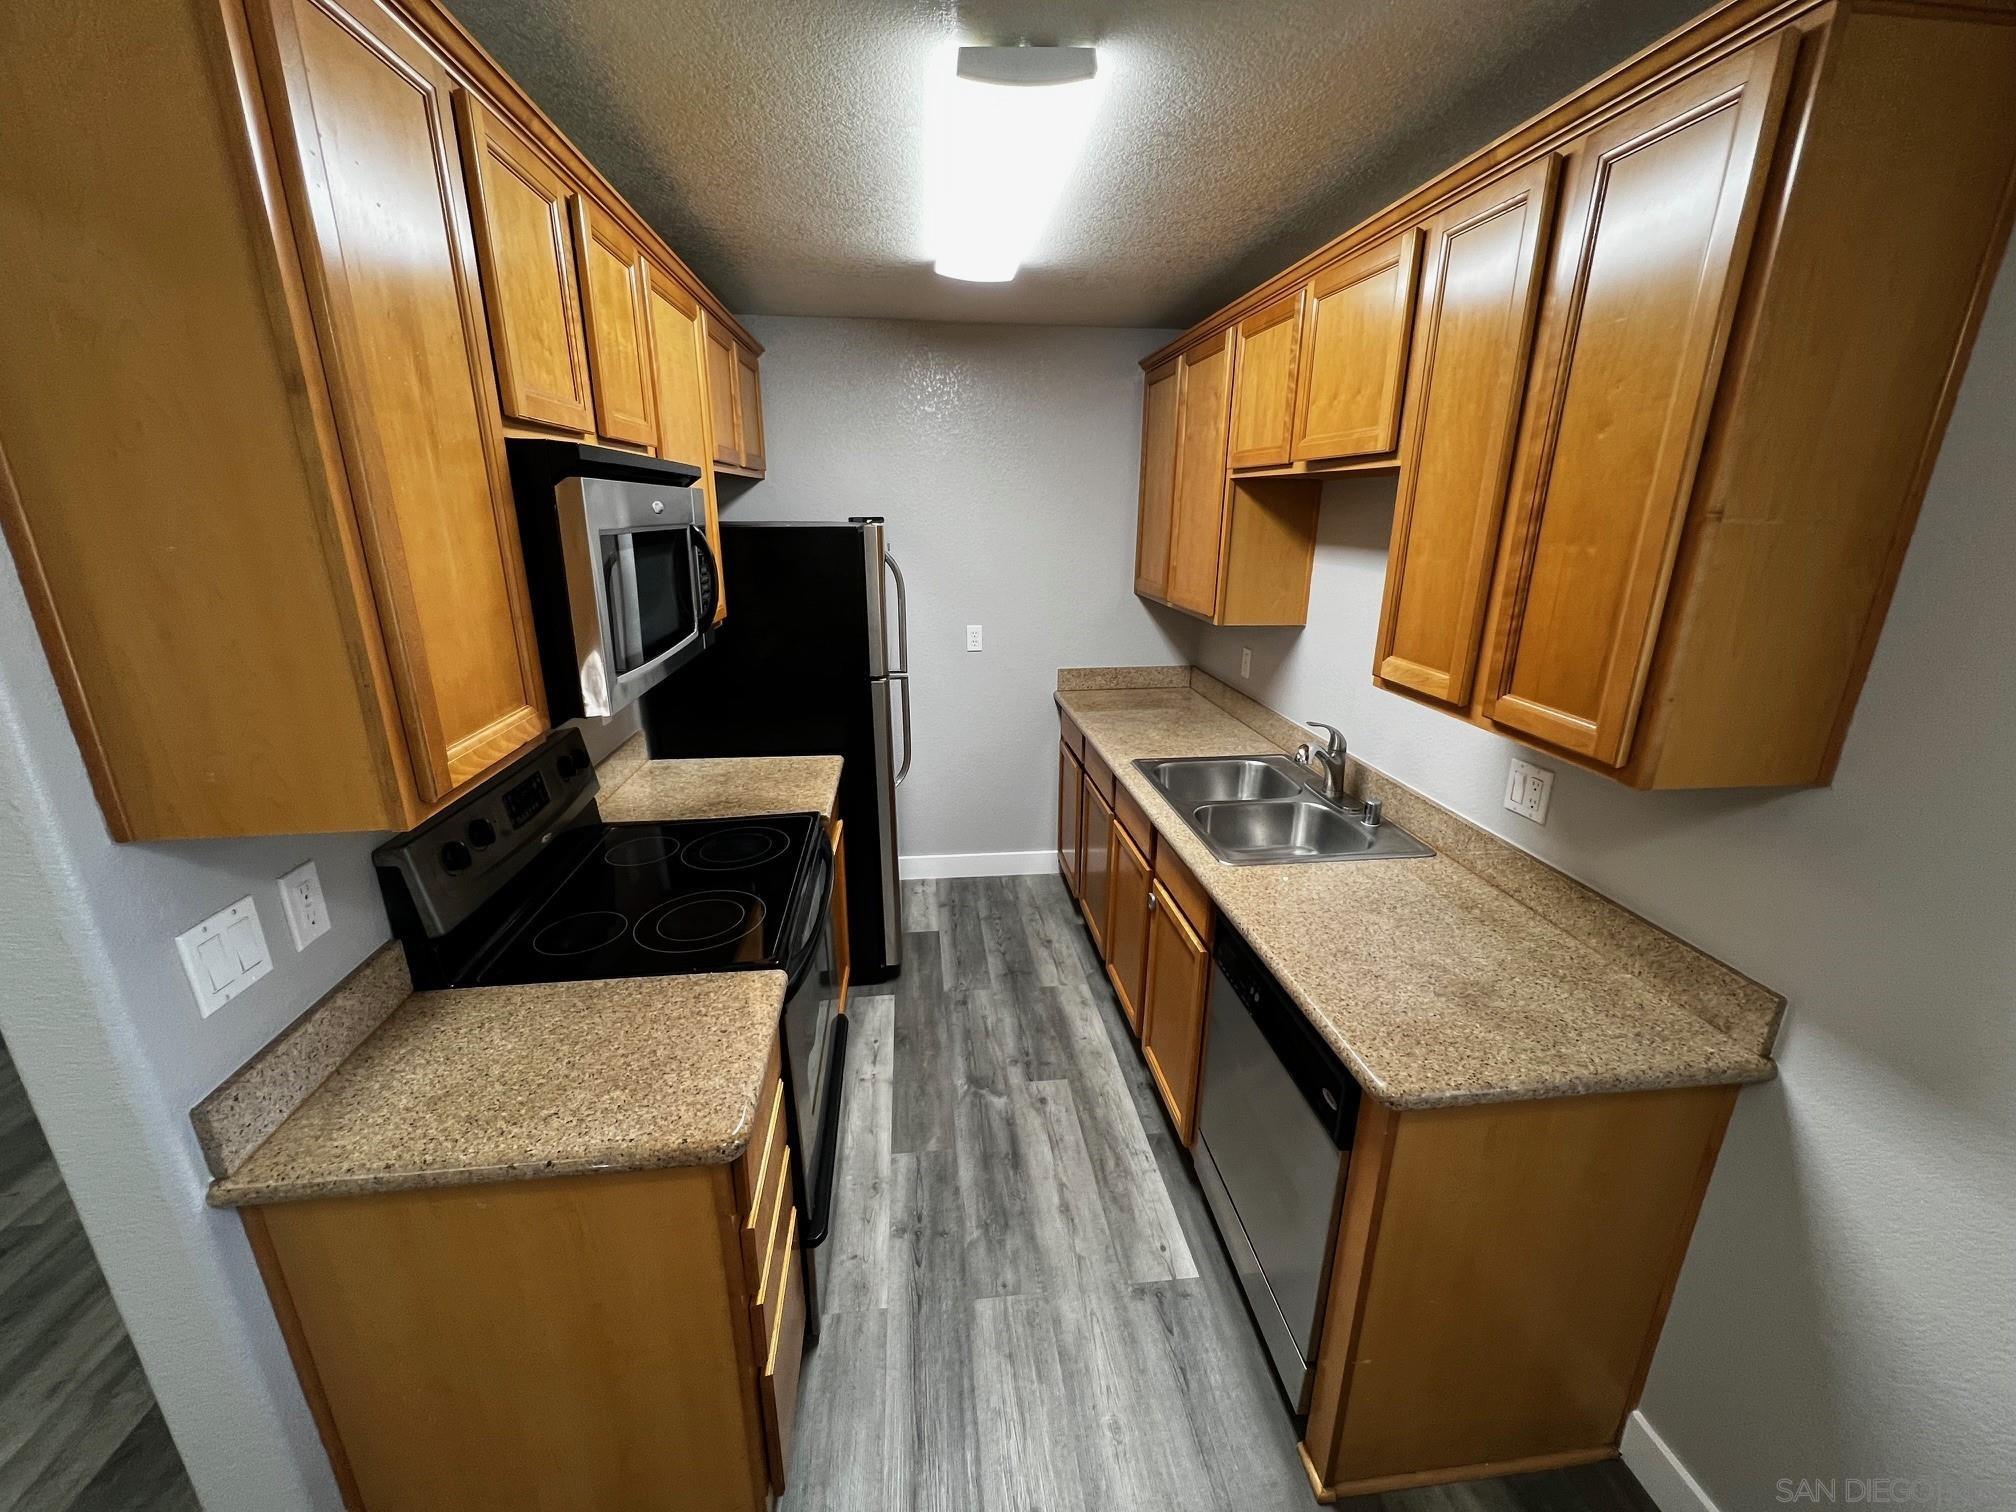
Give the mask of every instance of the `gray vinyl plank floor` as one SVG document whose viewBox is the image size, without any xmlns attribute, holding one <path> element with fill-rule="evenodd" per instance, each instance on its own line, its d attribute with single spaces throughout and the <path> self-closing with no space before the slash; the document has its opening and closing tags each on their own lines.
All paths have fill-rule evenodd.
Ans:
<svg viewBox="0 0 2016 1512">
<path fill-rule="evenodd" d="M 895 984 L 854 999 L 839 1169 L 819 1343 L 807 1356 L 785 1512 L 1304 1512 L 1315 1506 L 1296 1451 L 1296 1433 L 1198 1189 L 1060 880 L 1046 877 L 908 881 L 902 890 L 907 966 Z M 1357 1512 L 1653 1512 L 1652 1503 L 1620 1463 L 1372 1497 L 1345 1504 Z"/>
<path fill-rule="evenodd" d="M 0 1512 L 196 1512 L 198 1504 L 10 1058 L 0 1045 Z"/>
</svg>

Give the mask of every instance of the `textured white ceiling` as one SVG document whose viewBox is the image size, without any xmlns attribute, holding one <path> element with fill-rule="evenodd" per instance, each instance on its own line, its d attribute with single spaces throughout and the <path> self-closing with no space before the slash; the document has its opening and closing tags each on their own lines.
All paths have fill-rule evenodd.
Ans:
<svg viewBox="0 0 2016 1512">
<path fill-rule="evenodd" d="M 452 9 L 731 307 L 742 312 L 1138 326 L 1184 326 L 1689 18 L 1700 0 L 817 0 L 447 0 Z M 933 275 L 920 247 L 923 74 L 936 50 L 948 42 L 1097 43 L 1112 82 L 1086 157 L 1037 250 L 1009 285 L 963 285 Z"/>
</svg>

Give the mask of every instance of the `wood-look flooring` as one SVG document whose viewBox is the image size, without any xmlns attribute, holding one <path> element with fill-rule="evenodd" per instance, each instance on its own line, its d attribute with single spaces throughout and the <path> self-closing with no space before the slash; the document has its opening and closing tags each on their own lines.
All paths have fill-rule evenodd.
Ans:
<svg viewBox="0 0 2016 1512">
<path fill-rule="evenodd" d="M 0 1512 L 197 1512 L 198 1503 L 8 1053 L 0 1046 Z"/>
<path fill-rule="evenodd" d="M 905 884 L 906 967 L 893 993 L 853 999 L 840 1169 L 822 1305 L 822 1339 L 807 1357 L 785 1512 L 1307 1512 L 1316 1505 L 1297 1455 L 1294 1428 L 1184 1154 L 1177 1145 L 1061 881 L 1050 876 Z M 1343 1504 L 1363 1512 L 1655 1512 L 1621 1463 L 1565 1471 L 1397 1493 Z"/>
</svg>

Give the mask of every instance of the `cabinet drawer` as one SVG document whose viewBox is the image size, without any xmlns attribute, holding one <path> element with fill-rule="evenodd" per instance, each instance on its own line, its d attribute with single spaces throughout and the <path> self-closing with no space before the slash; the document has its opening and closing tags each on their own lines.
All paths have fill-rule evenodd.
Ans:
<svg viewBox="0 0 2016 1512">
<path fill-rule="evenodd" d="M 1059 713 L 1060 737 L 1063 744 L 1082 760 L 1084 753 L 1084 743 L 1082 732 L 1072 719 L 1060 709 Z"/>
<path fill-rule="evenodd" d="M 778 1050 L 773 1047 L 770 1065 L 761 1084 L 767 1089 L 759 1095 L 759 1111 L 755 1128 L 748 1146 L 738 1160 L 735 1174 L 738 1211 L 748 1220 L 757 1206 L 764 1174 L 773 1161 L 775 1148 L 784 1142 L 785 1132 L 782 1102 L 783 1092 Z"/>
<path fill-rule="evenodd" d="M 750 1274 L 758 1278 L 752 1307 L 756 1320 L 756 1335 L 759 1340 L 767 1340 L 773 1331 L 787 1276 L 796 1269 L 794 1262 L 797 1217 L 788 1159 L 782 1161 L 774 1189 L 777 1197 L 767 1209 L 766 1226 L 762 1231 L 763 1248 L 757 1260 L 751 1263 Z"/>
<path fill-rule="evenodd" d="M 1115 815 L 1128 836 L 1144 858 L 1153 856 L 1155 843 L 1155 830 L 1145 811 L 1124 787 L 1119 786 L 1116 780 L 1113 806 Z"/>
<path fill-rule="evenodd" d="M 767 1439 L 773 1490 L 784 1491 L 795 1422 L 796 1405 L 805 1334 L 804 1295 L 797 1265 L 787 1264 L 782 1267 L 775 1319 L 759 1393 Z M 787 1244 L 795 1243 L 795 1216 L 787 1236 Z"/>
<path fill-rule="evenodd" d="M 1111 767 L 1088 742 L 1083 748 L 1082 759 L 1087 780 L 1103 800 L 1110 806 L 1113 800 L 1115 783 Z"/>
<path fill-rule="evenodd" d="M 1212 937 L 1213 910 L 1206 892 L 1190 870 L 1165 839 L 1158 836 L 1154 859 L 1154 878 L 1178 907 L 1199 938 L 1208 945 Z"/>
</svg>

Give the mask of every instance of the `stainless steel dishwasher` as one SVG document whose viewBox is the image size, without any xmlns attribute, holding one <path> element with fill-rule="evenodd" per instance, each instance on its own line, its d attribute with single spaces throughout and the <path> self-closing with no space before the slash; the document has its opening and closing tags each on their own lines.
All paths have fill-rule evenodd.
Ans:
<svg viewBox="0 0 2016 1512">
<path fill-rule="evenodd" d="M 1195 1164 L 1206 1197 L 1286 1395 L 1298 1413 L 1305 1411 L 1331 1227 L 1356 1122 L 1360 1091 L 1350 1073 L 1241 937 L 1221 922 L 1214 957 Z"/>
</svg>

